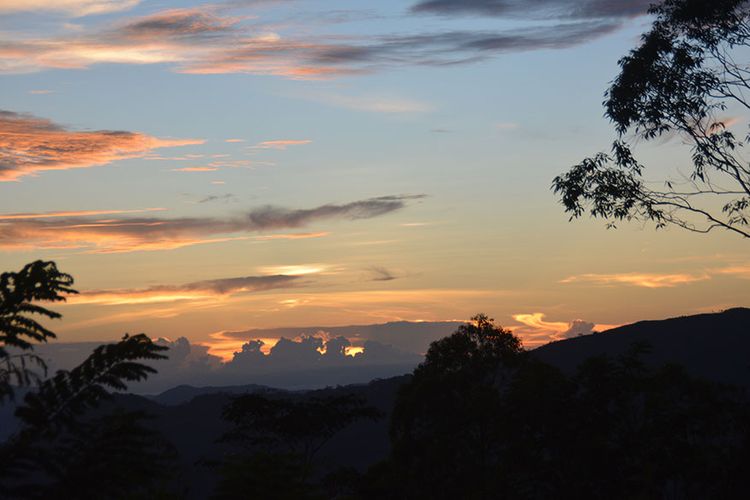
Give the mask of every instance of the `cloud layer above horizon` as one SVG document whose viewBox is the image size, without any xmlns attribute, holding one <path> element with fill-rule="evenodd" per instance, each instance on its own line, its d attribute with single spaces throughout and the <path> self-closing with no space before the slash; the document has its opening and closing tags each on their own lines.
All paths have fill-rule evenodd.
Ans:
<svg viewBox="0 0 750 500">
<path fill-rule="evenodd" d="M 124 217 L 100 219 L 89 216 L 55 216 L 47 217 L 43 214 L 23 214 L 25 218 L 20 218 L 18 214 L 0 215 L 0 250 L 21 250 L 30 248 L 65 249 L 81 249 L 90 253 L 119 253 L 123 252 L 173 249 L 198 244 L 226 241 L 248 237 L 237 234 L 300 228 L 325 220 L 349 220 L 370 219 L 403 209 L 409 201 L 421 199 L 425 195 L 393 195 L 372 198 L 341 204 L 327 204 L 307 209 L 293 209 L 269 205 L 259 207 L 238 215 L 221 218 L 201 217 L 164 218 L 160 217 Z M 292 238 L 300 235 L 274 235 Z"/>
<path fill-rule="evenodd" d="M 500 54 L 536 50 L 568 48 L 585 43 L 618 30 L 623 25 L 617 10 L 612 8 L 612 15 L 562 15 L 564 21 L 554 25 L 533 25 L 496 30 L 447 29 L 442 31 L 370 34 L 310 33 L 309 26 L 300 25 L 292 19 L 283 23 L 265 22 L 257 16 L 229 12 L 232 7 L 241 11 L 242 4 L 210 5 L 163 10 L 150 14 L 122 19 L 112 24 L 54 35 L 0 40 L 0 73 L 23 73 L 51 69 L 85 69 L 97 64 L 163 64 L 180 73 L 201 74 L 221 74 L 238 73 L 279 76 L 294 79 L 317 79 L 374 72 L 386 68 L 404 66 L 441 66 L 479 61 Z M 471 12 L 498 15 L 502 11 L 514 12 L 520 10 L 516 2 L 484 2 L 474 2 L 468 5 L 458 2 L 422 2 L 411 10 L 415 13 L 438 13 Z M 113 7 L 106 2 L 78 4 L 81 10 Z M 607 2 L 591 2 L 591 12 L 599 10 L 606 14 Z M 640 10 L 640 1 L 626 11 L 634 13 Z"/>
</svg>

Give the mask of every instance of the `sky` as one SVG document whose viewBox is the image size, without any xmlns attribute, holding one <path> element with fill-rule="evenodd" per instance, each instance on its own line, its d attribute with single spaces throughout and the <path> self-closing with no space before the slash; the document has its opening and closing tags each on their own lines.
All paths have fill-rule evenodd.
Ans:
<svg viewBox="0 0 750 500">
<path fill-rule="evenodd" d="M 531 347 L 578 332 L 632 322 L 745 306 L 750 286 L 746 241 L 728 233 L 701 235 L 630 222 L 608 230 L 602 220 L 570 221 L 550 188 L 553 178 L 584 158 L 608 148 L 615 134 L 600 105 L 609 82 L 617 75 L 617 60 L 634 47 L 650 23 L 645 1 L 573 0 L 384 0 L 379 2 L 322 0 L 239 0 L 211 3 L 141 0 L 0 0 L 0 271 L 12 271 L 35 259 L 53 260 L 74 277 L 80 293 L 58 308 L 65 318 L 52 327 L 65 342 L 115 340 L 126 332 L 191 341 L 226 359 L 248 339 L 226 333 L 283 327 L 326 327 L 406 321 L 458 322 L 482 311 L 514 331 Z M 689 150 L 679 139 L 639 145 L 637 151 L 655 179 L 669 172 L 690 171 Z"/>
</svg>

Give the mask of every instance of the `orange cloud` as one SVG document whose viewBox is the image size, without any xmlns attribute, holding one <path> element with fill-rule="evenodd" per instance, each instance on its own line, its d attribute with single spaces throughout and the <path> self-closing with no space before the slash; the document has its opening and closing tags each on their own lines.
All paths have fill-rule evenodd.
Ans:
<svg viewBox="0 0 750 500">
<path fill-rule="evenodd" d="M 263 275 L 279 275 L 298 276 L 321 273 L 329 269 L 331 266 L 324 264 L 304 264 L 302 265 L 291 265 L 269 266 L 265 266 L 258 269 Z"/>
<path fill-rule="evenodd" d="M 253 236 L 232 236 L 237 233 L 255 233 L 304 227 L 323 220 L 336 219 L 343 220 L 369 219 L 405 208 L 408 200 L 422 197 L 401 195 L 372 198 L 343 204 L 328 204 L 306 209 L 290 209 L 272 206 L 263 206 L 250 210 L 243 214 L 224 218 L 197 217 L 163 218 L 151 216 L 98 219 L 88 215 L 61 216 L 59 212 L 48 216 L 44 214 L 19 214 L 23 217 L 7 219 L 0 224 L 0 250 L 81 248 L 88 253 L 112 253 L 174 249 L 192 245 L 249 239 Z M 321 232 L 283 235 L 257 236 L 262 239 L 299 239 L 323 236 Z"/>
<path fill-rule="evenodd" d="M 284 150 L 288 148 L 289 146 L 310 144 L 313 141 L 309 140 L 270 140 L 261 142 L 252 147 L 254 149 L 269 149 Z"/>
<path fill-rule="evenodd" d="M 247 339 L 238 338 L 231 335 L 226 331 L 220 331 L 209 334 L 211 341 L 195 344 L 204 346 L 208 348 L 207 352 L 212 355 L 220 357 L 225 362 L 231 361 L 234 357 L 234 353 L 242 350 L 242 346 L 247 343 Z M 263 337 L 252 340 L 259 340 L 261 344 L 260 350 L 263 354 L 268 355 L 273 347 L 279 340 L 278 338 L 268 338 Z"/>
<path fill-rule="evenodd" d="M 714 272 L 717 274 L 725 275 L 747 279 L 750 279 L 750 266 L 743 266 L 739 265 L 737 266 L 730 266 L 722 268 L 714 269 Z"/>
<path fill-rule="evenodd" d="M 620 274 L 585 274 L 569 277 L 560 281 L 560 283 L 565 283 L 586 282 L 601 285 L 607 285 L 622 284 L 650 288 L 667 288 L 711 279 L 709 275 L 704 273 L 699 275 L 680 273 L 670 274 L 648 273 L 622 273 Z"/>
<path fill-rule="evenodd" d="M 592 333 L 594 331 L 604 331 L 620 325 L 596 324 L 584 321 L 579 319 L 568 322 L 558 322 L 546 321 L 544 313 L 537 312 L 531 313 L 516 314 L 512 316 L 515 321 L 522 325 L 509 327 L 514 333 L 520 337 L 527 348 L 532 348 L 553 341 Z"/>
<path fill-rule="evenodd" d="M 0 168 L 0 181 L 15 181 L 24 176 L 36 174 L 41 171 L 86 168 L 103 165 L 119 160 L 140 157 L 154 149 L 199 144 L 204 141 L 193 139 L 161 139 L 140 133 L 120 131 L 70 131 L 48 120 L 29 115 L 0 110 L 0 151 L 4 152 Z"/>
<path fill-rule="evenodd" d="M 60 211 L 36 213 L 24 213 L 0 214 L 0 220 L 38 219 L 42 219 L 64 217 L 77 217 L 86 216 L 105 215 L 124 214 L 163 211 L 167 209 L 163 208 L 148 208 L 146 209 L 116 210 L 94 210 L 72 211 Z"/>
<path fill-rule="evenodd" d="M 254 276 L 208 280 L 189 283 L 177 286 L 162 285 L 139 289 L 94 290 L 84 291 L 70 298 L 69 303 L 73 305 L 92 304 L 114 306 L 118 305 L 149 304 L 185 301 L 198 301 L 208 299 L 214 300 L 222 297 L 245 293 L 264 291 L 273 289 L 294 287 L 297 283 L 298 276 L 270 275 L 268 276 Z"/>
<path fill-rule="evenodd" d="M 216 167 L 184 167 L 182 168 L 178 168 L 172 169 L 172 171 L 179 172 L 211 172 L 216 171 L 219 169 Z"/>
</svg>

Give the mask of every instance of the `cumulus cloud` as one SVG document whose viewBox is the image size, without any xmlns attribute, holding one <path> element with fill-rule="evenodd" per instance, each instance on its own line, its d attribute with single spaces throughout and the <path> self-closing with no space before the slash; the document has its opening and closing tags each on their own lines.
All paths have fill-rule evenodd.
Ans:
<svg viewBox="0 0 750 500">
<path fill-rule="evenodd" d="M 307 209 L 294 209 L 272 206 L 262 206 L 233 217 L 220 218 L 198 217 L 165 218 L 157 217 L 124 217 L 101 219 L 83 216 L 48 217 L 12 219 L 0 224 L 0 250 L 76 248 L 95 253 L 109 253 L 173 249 L 198 244 L 244 239 L 248 236 L 230 236 L 239 234 L 299 228 L 326 220 L 354 220 L 374 218 L 403 209 L 410 200 L 421 199 L 424 195 L 397 195 L 372 198 L 341 204 L 329 204 Z M 322 236 L 319 233 L 301 235 L 295 234 L 289 238 Z"/>
<path fill-rule="evenodd" d="M 582 19 L 617 18 L 623 17 L 628 18 L 646 14 L 649 7 L 653 0 L 539 0 L 531 2 L 527 0 L 422 0 L 412 7 L 412 12 L 445 15 L 474 15 L 498 17 L 525 18 L 559 18 Z"/>
<path fill-rule="evenodd" d="M 622 25 L 619 19 L 572 16 L 580 19 L 554 25 L 534 26 L 498 31 L 455 31 L 409 34 L 315 35 L 292 22 L 284 24 L 266 24 L 256 19 L 248 23 L 246 17 L 226 15 L 226 10 L 197 7 L 167 10 L 136 18 L 105 28 L 95 28 L 73 34 L 0 41 L 0 72 L 26 72 L 52 68 L 84 68 L 103 63 L 128 64 L 165 64 L 178 72 L 196 74 L 238 73 L 280 76 L 293 79 L 315 79 L 365 73 L 396 66 L 438 66 L 472 62 L 503 53 L 547 49 L 561 49 L 585 43 L 617 30 Z M 424 111 L 422 104 L 376 100 L 362 103 L 344 102 L 340 104 L 384 112 Z"/>
<path fill-rule="evenodd" d="M 533 313 L 525 313 L 513 315 L 513 319 L 521 325 L 509 327 L 513 332 L 521 338 L 525 346 L 530 347 L 535 347 L 553 341 L 575 337 L 581 335 L 587 335 L 597 331 L 601 331 L 613 328 L 618 325 L 597 324 L 579 319 L 568 322 L 559 322 L 547 321 L 544 313 L 537 312 Z"/>
<path fill-rule="evenodd" d="M 349 352 L 352 346 L 351 340 L 343 336 L 333 337 L 324 332 L 313 335 L 303 335 L 294 339 L 283 337 L 277 340 L 266 355 L 263 351 L 264 342 L 260 340 L 251 340 L 245 343 L 240 350 L 234 353 L 231 360 L 225 365 L 228 370 L 249 373 L 260 373 L 278 371 L 301 371 L 318 369 L 363 366 L 377 364 L 405 364 L 414 366 L 422 360 L 420 355 L 400 350 L 392 346 L 371 340 L 365 341 L 361 349 L 357 349 L 353 354 Z"/>
<path fill-rule="evenodd" d="M 212 347 L 211 352 L 221 352 L 229 356 L 249 339 L 262 339 L 267 343 L 279 338 L 300 338 L 311 335 L 323 336 L 327 339 L 343 337 L 350 340 L 353 347 L 362 347 L 369 341 L 375 342 L 373 349 L 378 344 L 393 346 L 396 350 L 412 353 L 424 354 L 427 350 L 430 343 L 454 332 L 461 322 L 448 321 L 434 322 L 419 322 L 399 321 L 386 323 L 365 325 L 292 327 L 286 328 L 256 329 L 241 331 L 223 331 L 211 334 L 213 340 L 209 343 Z"/>
<path fill-rule="evenodd" d="M 342 336 L 331 336 L 324 332 L 319 333 L 292 338 L 247 340 L 225 360 L 211 353 L 208 346 L 193 343 L 183 337 L 173 341 L 163 338 L 156 340 L 158 344 L 168 347 L 168 359 L 148 363 L 159 371 L 146 381 L 131 385 L 130 390 L 141 393 L 155 393 L 185 384 L 197 386 L 226 386 L 246 384 L 259 384 L 283 388 L 312 388 L 330 385 L 367 382 L 373 379 L 399 375 L 410 372 L 422 360 L 422 356 L 375 341 L 365 341 L 355 348 L 352 341 Z M 72 368 L 84 360 L 99 343 L 94 342 L 76 343 L 55 343 L 38 345 L 36 352 L 46 360 L 51 371 Z"/>
<path fill-rule="evenodd" d="M 103 130 L 93 131 L 72 131 L 48 120 L 31 115 L 0 110 L 0 181 L 15 181 L 25 176 L 38 174 L 43 171 L 93 167 L 108 164 L 118 160 L 141 157 L 155 149 L 200 144 L 203 140 L 189 139 L 163 139 L 136 132 Z"/>
<path fill-rule="evenodd" d="M 223 296 L 263 291 L 281 288 L 289 288 L 297 285 L 299 281 L 299 276 L 281 275 L 270 275 L 268 276 L 254 276 L 227 278 L 200 281 L 179 285 L 161 285 L 135 289 L 90 290 L 71 297 L 68 302 L 73 305 L 79 304 L 117 305 L 146 304 L 211 299 Z"/>
</svg>

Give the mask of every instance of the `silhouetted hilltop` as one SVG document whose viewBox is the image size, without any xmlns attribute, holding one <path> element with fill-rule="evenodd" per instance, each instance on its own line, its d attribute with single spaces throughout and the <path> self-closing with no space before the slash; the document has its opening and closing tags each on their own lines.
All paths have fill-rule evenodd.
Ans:
<svg viewBox="0 0 750 500">
<path fill-rule="evenodd" d="M 678 317 L 664 320 L 643 321 L 594 334 L 554 342 L 535 349 L 533 353 L 541 359 L 570 373 L 583 361 L 589 357 L 603 355 L 615 356 L 623 353 L 636 342 L 648 343 L 652 349 L 644 358 L 649 362 L 655 364 L 672 363 L 682 365 L 693 375 L 716 381 L 750 386 L 750 308 L 735 308 L 720 312 Z"/>
<path fill-rule="evenodd" d="M 172 404 L 160 404 L 151 399 L 130 394 L 118 395 L 108 403 L 107 408 L 120 407 L 129 410 L 143 410 L 151 415 L 148 425 L 167 438 L 177 451 L 181 481 L 189 488 L 188 498 L 208 498 L 214 489 L 215 470 L 202 464 L 220 458 L 227 448 L 216 441 L 231 428 L 221 417 L 223 410 L 233 397 L 244 390 L 251 392 L 258 390 L 283 393 L 289 392 L 253 385 L 247 386 L 195 388 L 184 386 L 155 397 L 173 401 L 180 397 L 191 397 L 188 401 Z M 304 398 L 355 394 L 384 414 L 383 418 L 376 421 L 363 421 L 352 424 L 334 436 L 324 449 L 320 458 L 325 470 L 343 466 L 352 467 L 363 471 L 370 465 L 386 457 L 390 449 L 388 434 L 388 420 L 399 388 L 410 376 L 401 376 L 379 380 L 375 380 L 367 384 L 332 387 L 318 390 L 289 393 L 295 397 Z"/>
<path fill-rule="evenodd" d="M 162 405 L 169 406 L 174 406 L 189 402 L 196 397 L 208 394 L 214 394 L 219 393 L 235 395 L 259 392 L 275 391 L 278 390 L 266 386 L 255 384 L 251 384 L 235 386 L 211 386 L 199 387 L 183 384 L 163 392 L 159 394 L 145 397 Z"/>
</svg>

